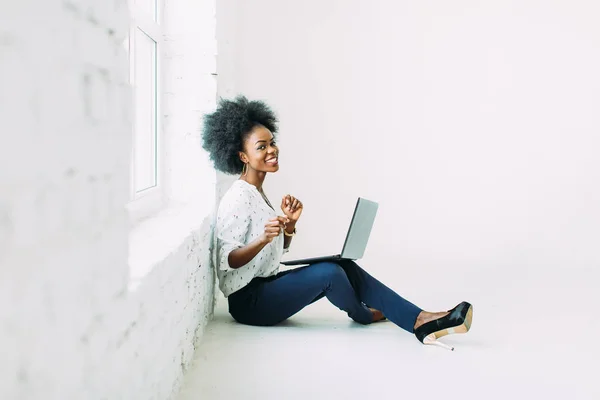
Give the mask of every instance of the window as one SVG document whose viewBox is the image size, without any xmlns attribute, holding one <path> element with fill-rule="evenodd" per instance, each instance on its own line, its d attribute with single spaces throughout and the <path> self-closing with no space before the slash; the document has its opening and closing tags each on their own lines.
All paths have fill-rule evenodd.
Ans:
<svg viewBox="0 0 600 400">
<path fill-rule="evenodd" d="M 127 207 L 132 222 L 129 233 L 129 259 L 130 287 L 133 291 L 154 268 L 176 252 L 186 240 L 196 233 L 214 205 L 216 175 L 208 156 L 201 147 L 202 115 L 215 110 L 217 97 L 216 66 L 216 0 L 181 1 L 147 0 L 129 0 L 131 19 L 130 35 L 124 43 L 130 59 L 134 106 L 132 112 L 134 126 L 132 131 L 131 200 Z"/>
<path fill-rule="evenodd" d="M 132 20 L 129 36 L 125 44 L 129 56 L 130 70 L 130 81 L 133 91 L 133 115 L 130 201 L 128 208 L 133 221 L 139 220 L 159 210 L 164 205 L 163 146 L 162 124 L 160 119 L 161 111 L 161 57 L 163 32 L 160 22 L 160 9 L 158 0 L 129 0 Z"/>
</svg>

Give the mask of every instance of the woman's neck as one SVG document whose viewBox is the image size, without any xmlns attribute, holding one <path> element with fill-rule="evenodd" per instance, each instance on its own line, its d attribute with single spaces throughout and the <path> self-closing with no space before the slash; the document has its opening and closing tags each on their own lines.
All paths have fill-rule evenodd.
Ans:
<svg viewBox="0 0 600 400">
<path fill-rule="evenodd" d="M 262 172 L 248 171 L 248 173 L 244 176 L 243 174 L 240 178 L 240 179 L 245 181 L 250 184 L 254 185 L 259 191 L 260 192 L 262 191 L 262 187 L 266 176 L 266 172 Z"/>
</svg>

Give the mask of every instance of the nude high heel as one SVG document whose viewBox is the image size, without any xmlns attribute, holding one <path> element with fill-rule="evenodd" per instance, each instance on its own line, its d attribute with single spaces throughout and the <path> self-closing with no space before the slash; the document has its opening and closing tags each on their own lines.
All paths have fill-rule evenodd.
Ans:
<svg viewBox="0 0 600 400">
<path fill-rule="evenodd" d="M 454 348 L 438 341 L 439 338 L 449 334 L 460 333 L 465 333 L 469 331 L 471 326 L 473 313 L 473 308 L 471 304 L 467 302 L 462 302 L 454 308 L 449 310 L 449 314 L 441 318 L 431 321 L 420 326 L 413 332 L 419 341 L 426 345 L 435 345 L 453 351 Z"/>
</svg>

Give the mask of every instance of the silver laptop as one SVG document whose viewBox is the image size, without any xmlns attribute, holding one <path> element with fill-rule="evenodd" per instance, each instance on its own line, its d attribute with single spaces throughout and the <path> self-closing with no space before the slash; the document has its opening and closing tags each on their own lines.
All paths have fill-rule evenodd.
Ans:
<svg viewBox="0 0 600 400">
<path fill-rule="evenodd" d="M 342 254 L 285 261 L 280 262 L 285 265 L 298 265 L 313 264 L 319 262 L 341 260 L 356 260 L 362 258 L 364 254 L 370 235 L 378 208 L 378 203 L 362 198 L 358 199 L 342 250 Z"/>
</svg>

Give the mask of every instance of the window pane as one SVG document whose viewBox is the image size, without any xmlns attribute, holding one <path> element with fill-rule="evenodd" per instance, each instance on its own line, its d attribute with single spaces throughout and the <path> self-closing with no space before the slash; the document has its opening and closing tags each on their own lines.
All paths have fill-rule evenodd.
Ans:
<svg viewBox="0 0 600 400">
<path fill-rule="evenodd" d="M 135 0 L 135 5 L 138 7 L 150 16 L 155 22 L 157 19 L 157 0 Z"/>
<path fill-rule="evenodd" d="M 139 29 L 135 29 L 134 64 L 134 87 L 135 121 L 134 144 L 134 185 L 136 193 L 157 185 L 157 133 L 156 116 L 157 112 L 156 57 L 157 43 Z"/>
<path fill-rule="evenodd" d="M 124 49 L 128 56 L 130 55 L 130 40 L 129 35 L 130 31 L 128 30 L 127 34 L 122 43 Z"/>
</svg>

